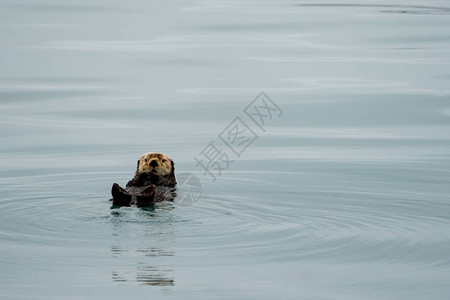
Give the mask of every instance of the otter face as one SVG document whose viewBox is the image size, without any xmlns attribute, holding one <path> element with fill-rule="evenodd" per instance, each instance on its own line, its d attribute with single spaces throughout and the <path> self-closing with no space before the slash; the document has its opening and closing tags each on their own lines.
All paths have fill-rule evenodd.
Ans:
<svg viewBox="0 0 450 300">
<path fill-rule="evenodd" d="M 151 152 L 143 155 L 139 160 L 138 163 L 136 174 L 137 175 L 144 173 L 151 173 L 156 174 L 160 176 L 167 176 L 172 172 L 173 164 L 172 160 L 164 154 L 160 153 L 155 153 Z"/>
</svg>

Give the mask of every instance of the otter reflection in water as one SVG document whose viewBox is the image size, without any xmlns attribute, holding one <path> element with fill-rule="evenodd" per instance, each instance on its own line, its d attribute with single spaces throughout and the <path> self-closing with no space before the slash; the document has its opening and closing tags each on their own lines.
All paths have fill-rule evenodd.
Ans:
<svg viewBox="0 0 450 300">
<path fill-rule="evenodd" d="M 127 264 L 127 269 L 124 270 L 117 267 L 112 272 L 112 281 L 118 283 L 130 283 L 135 282 L 141 285 L 154 286 L 174 286 L 174 279 L 170 278 L 170 273 L 174 270 L 154 266 L 145 262 L 145 258 L 152 257 L 174 256 L 173 252 L 163 250 L 156 248 L 149 248 L 145 249 L 139 249 L 134 252 L 142 255 L 136 265 L 132 266 L 134 270 L 130 271 Z M 113 257 L 122 257 L 126 253 L 130 252 L 130 251 L 119 246 L 111 246 L 111 252 Z"/>
</svg>

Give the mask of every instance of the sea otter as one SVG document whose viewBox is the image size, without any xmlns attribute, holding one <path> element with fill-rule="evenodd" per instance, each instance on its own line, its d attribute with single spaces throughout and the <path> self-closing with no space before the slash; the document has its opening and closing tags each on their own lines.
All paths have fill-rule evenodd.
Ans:
<svg viewBox="0 0 450 300">
<path fill-rule="evenodd" d="M 151 206 L 158 202 L 166 200 L 172 200 L 176 196 L 175 192 L 177 183 L 175 176 L 174 162 L 166 155 L 161 153 L 155 153 L 151 152 L 141 156 L 137 163 L 137 168 L 134 178 L 127 183 L 125 188 L 120 187 L 117 183 L 114 183 L 111 190 L 112 196 L 113 207 L 130 206 L 144 207 Z"/>
</svg>

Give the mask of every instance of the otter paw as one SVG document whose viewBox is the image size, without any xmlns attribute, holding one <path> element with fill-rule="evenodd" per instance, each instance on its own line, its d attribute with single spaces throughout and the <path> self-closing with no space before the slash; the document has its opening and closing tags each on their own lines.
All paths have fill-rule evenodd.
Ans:
<svg viewBox="0 0 450 300">
<path fill-rule="evenodd" d="M 156 188 L 154 185 L 150 185 L 141 192 L 140 194 L 136 195 L 136 206 L 139 207 L 145 207 L 154 205 L 154 198 L 156 190 Z"/>
<path fill-rule="evenodd" d="M 116 183 L 114 183 L 112 187 L 111 193 L 113 197 L 113 206 L 130 206 L 130 203 L 133 197 L 129 194 L 121 187 Z"/>
</svg>

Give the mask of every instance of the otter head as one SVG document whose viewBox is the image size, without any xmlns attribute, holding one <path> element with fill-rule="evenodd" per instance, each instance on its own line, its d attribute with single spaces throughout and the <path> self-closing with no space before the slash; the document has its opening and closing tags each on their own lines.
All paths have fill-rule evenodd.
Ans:
<svg viewBox="0 0 450 300">
<path fill-rule="evenodd" d="M 161 176 L 162 177 L 167 177 L 174 176 L 174 163 L 169 157 L 164 154 L 160 153 L 155 153 L 151 152 L 141 156 L 137 163 L 136 177 L 137 176 L 143 173 L 149 173 Z"/>
</svg>

